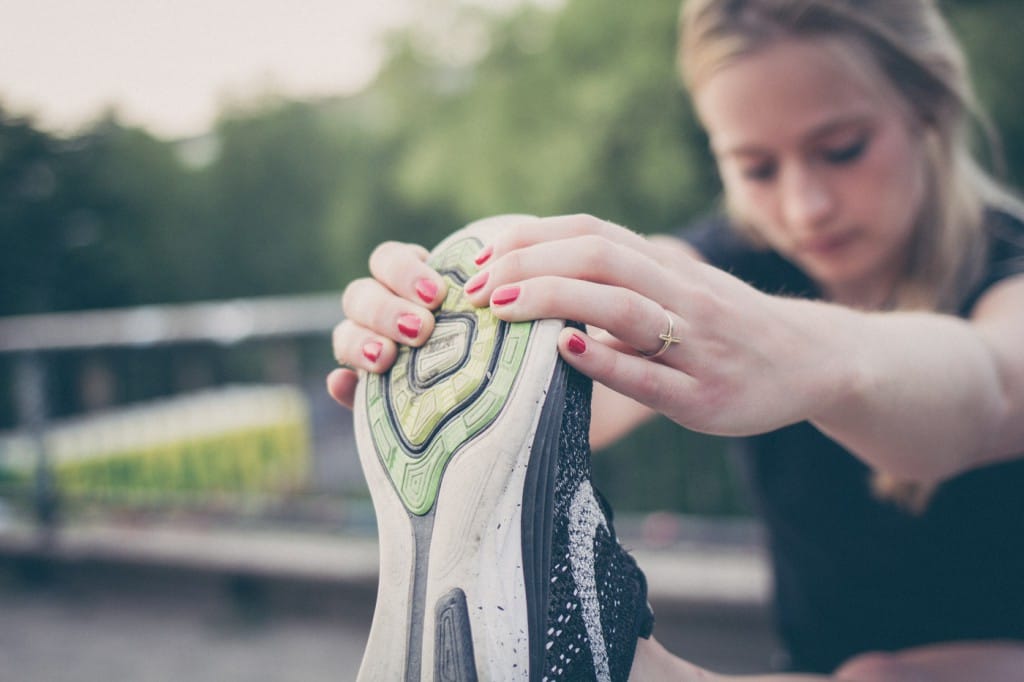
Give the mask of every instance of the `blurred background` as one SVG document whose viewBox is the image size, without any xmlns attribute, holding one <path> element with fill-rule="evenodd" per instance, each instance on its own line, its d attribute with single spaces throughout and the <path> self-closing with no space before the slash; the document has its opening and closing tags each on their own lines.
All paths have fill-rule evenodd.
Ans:
<svg viewBox="0 0 1024 682">
<path fill-rule="evenodd" d="M 369 623 L 376 580 L 374 516 L 355 455 L 349 414 L 328 400 L 322 385 L 331 367 L 330 330 L 340 319 L 339 293 L 347 281 L 364 275 L 371 247 L 388 238 L 431 245 L 470 220 L 495 213 L 591 213 L 643 232 L 674 230 L 715 206 L 719 193 L 715 170 L 673 69 L 678 0 L 626 3 L 610 0 L 308 0 L 296 6 L 265 2 L 0 0 L 0 647 L 11 679 L 353 679 Z M 741 479 L 723 443 L 659 421 L 595 458 L 596 481 L 616 507 L 619 530 L 649 573 L 662 642 L 698 662 L 733 672 L 766 670 L 774 654 L 766 605 L 768 576 Z M 1019 188 L 1024 171 L 1024 54 L 1018 45 L 1024 5 L 1017 0 L 942 2 L 971 57 L 980 96 L 1003 134 L 1008 180 Z"/>
</svg>

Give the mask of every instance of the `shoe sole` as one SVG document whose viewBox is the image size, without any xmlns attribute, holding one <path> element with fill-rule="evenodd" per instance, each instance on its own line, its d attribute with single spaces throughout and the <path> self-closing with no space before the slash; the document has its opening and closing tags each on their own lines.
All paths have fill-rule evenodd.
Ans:
<svg viewBox="0 0 1024 682">
<path fill-rule="evenodd" d="M 367 376 L 356 391 L 355 414 L 357 444 L 376 513 L 380 548 L 380 573 L 377 602 L 358 680 L 539 680 L 543 661 L 550 558 L 551 510 L 566 373 L 555 346 L 564 321 L 545 320 L 529 323 L 506 323 L 467 302 L 462 292 L 464 281 L 477 270 L 472 258 L 505 222 L 493 219 L 471 225 L 439 244 L 428 261 L 449 280 L 448 298 L 437 312 L 433 337 L 420 349 L 403 348 L 389 374 Z"/>
</svg>

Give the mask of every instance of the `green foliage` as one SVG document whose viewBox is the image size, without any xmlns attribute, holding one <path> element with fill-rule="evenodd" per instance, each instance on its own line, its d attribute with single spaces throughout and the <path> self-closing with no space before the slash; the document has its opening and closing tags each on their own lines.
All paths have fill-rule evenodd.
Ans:
<svg viewBox="0 0 1024 682">
<path fill-rule="evenodd" d="M 56 142 L 43 133 L 34 129 L 28 121 L 10 118 L 0 108 L 0 242 L 4 245 L 0 252 L 0 311 L 9 314 L 43 307 L 48 301 L 39 300 L 46 280 L 53 277 L 59 222 L 53 200 L 57 179 L 54 162 L 57 155 Z"/>
<path fill-rule="evenodd" d="M 5 247 L 0 253 L 0 313 L 7 314 L 131 304 L 163 299 L 166 283 L 157 275 L 163 271 L 167 243 L 186 221 L 189 195 L 172 148 L 139 130 L 123 129 L 108 120 L 84 135 L 63 141 L 33 129 L 28 121 L 7 118 L 0 109 L 0 228 Z"/>
<path fill-rule="evenodd" d="M 1003 151 L 1007 162 L 1007 181 L 1015 188 L 1024 187 L 1024 98 L 1017 84 L 1024 78 L 1024 54 L 1018 44 L 1020 27 L 1024 24 L 1024 4 L 1016 0 L 989 0 L 985 2 L 958 2 L 949 7 L 949 15 L 955 31 L 964 44 L 972 67 L 971 71 L 979 97 L 1001 134 Z"/>
<path fill-rule="evenodd" d="M 406 120 L 413 130 L 399 160 L 398 179 L 403 192 L 415 201 L 452 205 L 462 220 L 503 212 L 546 214 L 586 211 L 651 232 L 676 224 L 705 207 L 714 177 L 691 113 L 674 74 L 676 3 L 663 0 L 638 7 L 608 0 L 569 3 L 561 14 L 551 15 L 529 8 L 491 28 L 492 49 L 479 63 L 458 67 L 432 63 L 407 51 L 399 53 L 378 87 L 398 91 L 413 72 L 418 82 L 457 83 L 416 104 L 416 115 Z"/>
</svg>

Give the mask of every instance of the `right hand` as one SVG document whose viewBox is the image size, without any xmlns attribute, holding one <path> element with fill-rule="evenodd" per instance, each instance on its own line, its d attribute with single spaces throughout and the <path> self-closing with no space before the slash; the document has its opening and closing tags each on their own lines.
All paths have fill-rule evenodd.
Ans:
<svg viewBox="0 0 1024 682">
<path fill-rule="evenodd" d="M 419 245 L 389 241 L 377 246 L 369 258 L 371 276 L 355 280 L 346 287 L 342 296 L 342 307 L 346 318 L 333 330 L 333 353 L 341 367 L 332 371 L 327 378 L 328 393 L 340 404 L 351 409 L 358 377 L 356 370 L 360 369 L 376 373 L 384 372 L 394 364 L 399 344 L 415 347 L 421 346 L 432 334 L 434 322 L 433 311 L 445 300 L 447 285 L 443 278 L 426 263 L 428 251 Z"/>
</svg>

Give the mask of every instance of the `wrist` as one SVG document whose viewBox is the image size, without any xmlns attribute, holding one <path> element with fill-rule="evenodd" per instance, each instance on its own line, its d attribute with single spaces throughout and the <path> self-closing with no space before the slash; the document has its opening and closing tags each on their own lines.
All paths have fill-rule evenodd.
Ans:
<svg viewBox="0 0 1024 682">
<path fill-rule="evenodd" d="M 789 317 L 798 328 L 802 344 L 794 347 L 807 349 L 800 369 L 801 379 L 796 389 L 805 397 L 804 419 L 820 424 L 825 424 L 859 404 L 871 391 L 871 363 L 867 361 L 870 318 L 871 314 L 831 303 L 798 299 L 781 299 L 786 306 Z"/>
</svg>

